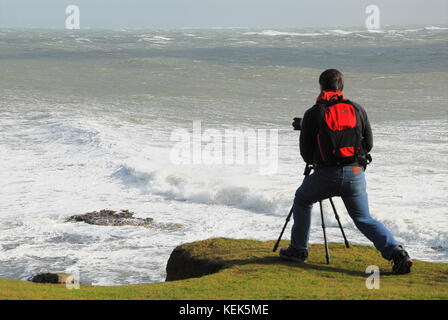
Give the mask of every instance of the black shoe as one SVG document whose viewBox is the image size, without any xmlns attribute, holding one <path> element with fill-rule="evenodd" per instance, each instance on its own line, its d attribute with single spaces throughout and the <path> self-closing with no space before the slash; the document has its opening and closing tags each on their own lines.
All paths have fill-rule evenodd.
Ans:
<svg viewBox="0 0 448 320">
<path fill-rule="evenodd" d="M 297 262 L 307 262 L 308 252 L 307 250 L 299 250 L 294 248 L 290 246 L 291 247 L 280 249 L 279 256 L 283 259 L 292 261 Z"/>
<path fill-rule="evenodd" d="M 396 249 L 394 253 L 392 255 L 390 260 L 393 260 L 394 265 L 393 265 L 392 269 L 392 273 L 395 274 L 405 274 L 410 273 L 412 264 L 413 264 L 411 259 L 408 254 L 403 248 L 400 244 Z"/>
</svg>

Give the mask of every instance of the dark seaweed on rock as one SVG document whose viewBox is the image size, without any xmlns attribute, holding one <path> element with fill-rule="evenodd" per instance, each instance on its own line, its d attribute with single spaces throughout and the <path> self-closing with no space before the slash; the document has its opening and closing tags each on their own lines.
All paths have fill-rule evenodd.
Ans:
<svg viewBox="0 0 448 320">
<path fill-rule="evenodd" d="M 149 227 L 162 230 L 169 231 L 173 231 L 181 228 L 184 226 L 182 224 L 174 223 L 155 223 L 153 218 L 139 218 L 133 217 L 134 213 L 127 210 L 122 210 L 118 212 L 111 210 L 103 210 L 99 211 L 95 211 L 91 212 L 81 215 L 74 215 L 68 218 L 66 222 L 83 222 L 94 225 L 109 226 L 136 226 Z"/>
<path fill-rule="evenodd" d="M 68 218 L 66 222 L 83 222 L 94 225 L 113 226 L 123 226 L 127 225 L 134 226 L 142 226 L 146 227 L 152 224 L 154 220 L 153 218 L 137 218 L 132 216 L 135 214 L 127 210 L 122 210 L 118 212 L 111 210 L 102 210 L 100 211 L 95 211 L 91 212 L 81 215 L 75 215 Z"/>
</svg>

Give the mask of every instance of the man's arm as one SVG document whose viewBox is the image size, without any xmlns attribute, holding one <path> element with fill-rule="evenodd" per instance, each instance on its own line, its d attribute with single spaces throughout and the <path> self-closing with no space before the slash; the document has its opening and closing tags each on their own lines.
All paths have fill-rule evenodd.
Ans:
<svg viewBox="0 0 448 320">
<path fill-rule="evenodd" d="M 373 135 L 370 123 L 366 114 L 365 122 L 364 139 L 363 141 L 364 147 L 367 153 L 371 151 L 373 147 Z"/>
<path fill-rule="evenodd" d="M 312 164 L 314 159 L 313 158 L 313 154 L 316 141 L 316 126 L 315 113 L 313 108 L 306 110 L 302 123 L 302 129 L 300 135 L 300 152 L 303 159 L 307 164 Z"/>
<path fill-rule="evenodd" d="M 362 131 L 363 136 L 363 140 L 362 142 L 364 150 L 368 153 L 372 150 L 373 146 L 373 135 L 370 123 L 366 112 L 365 109 L 358 105 L 358 106 L 361 111 L 361 115 L 364 126 L 363 127 L 363 133 Z"/>
</svg>

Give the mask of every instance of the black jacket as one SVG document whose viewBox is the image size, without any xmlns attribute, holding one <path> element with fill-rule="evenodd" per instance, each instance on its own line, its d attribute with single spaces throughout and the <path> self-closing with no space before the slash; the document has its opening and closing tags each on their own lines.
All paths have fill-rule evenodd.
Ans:
<svg viewBox="0 0 448 320">
<path fill-rule="evenodd" d="M 316 103 L 315 105 L 306 111 L 302 122 L 300 138 L 300 152 L 302 157 L 307 164 L 319 163 L 320 158 L 319 151 L 317 144 L 318 125 L 319 107 Z M 360 111 L 362 139 L 362 147 L 366 153 L 370 152 L 373 146 L 373 137 L 371 127 L 365 110 L 359 105 L 351 101 Z"/>
</svg>

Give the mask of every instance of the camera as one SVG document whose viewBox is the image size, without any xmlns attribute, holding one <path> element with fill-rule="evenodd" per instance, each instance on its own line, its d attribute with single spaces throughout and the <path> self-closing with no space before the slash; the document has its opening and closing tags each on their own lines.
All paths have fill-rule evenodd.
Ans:
<svg viewBox="0 0 448 320">
<path fill-rule="evenodd" d="M 292 126 L 294 127 L 294 130 L 301 130 L 302 126 L 302 124 L 303 118 L 301 118 L 295 117 L 293 120 Z"/>
</svg>

